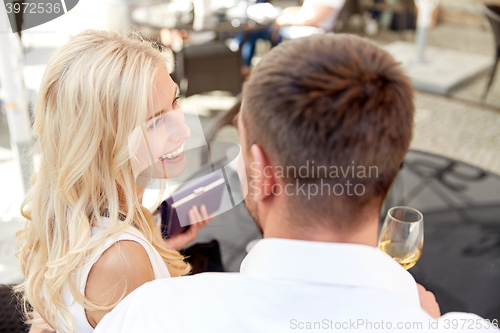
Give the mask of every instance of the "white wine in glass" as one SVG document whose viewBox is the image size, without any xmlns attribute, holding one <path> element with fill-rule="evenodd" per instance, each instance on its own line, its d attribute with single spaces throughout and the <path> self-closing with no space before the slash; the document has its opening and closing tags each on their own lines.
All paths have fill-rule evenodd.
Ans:
<svg viewBox="0 0 500 333">
<path fill-rule="evenodd" d="M 414 266 L 420 258 L 422 250 L 424 234 L 423 233 L 423 217 L 422 213 L 415 209 L 408 207 L 399 206 L 389 209 L 380 233 L 378 245 L 380 249 L 389 255 L 402 265 L 407 270 Z"/>
</svg>

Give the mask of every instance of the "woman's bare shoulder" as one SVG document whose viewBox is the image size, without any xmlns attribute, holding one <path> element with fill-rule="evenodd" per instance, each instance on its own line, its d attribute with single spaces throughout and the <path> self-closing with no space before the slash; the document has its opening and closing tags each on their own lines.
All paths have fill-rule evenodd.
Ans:
<svg viewBox="0 0 500 333">
<path fill-rule="evenodd" d="M 150 281 L 154 280 L 154 273 L 147 253 L 143 246 L 137 242 L 129 240 L 123 240 L 115 243 L 105 251 L 94 265 L 93 265 L 88 277 L 85 292 L 85 296 L 91 301 L 100 305 L 109 305 L 118 301 L 143 284 Z M 94 327 L 102 318 L 107 313 L 112 309 L 99 311 L 86 311 L 87 317 L 90 324 Z"/>
<path fill-rule="evenodd" d="M 138 270 L 151 273 L 151 277 L 154 278 L 153 272 L 147 252 L 141 244 L 132 240 L 122 240 L 115 243 L 107 249 L 93 266 L 91 272 L 99 272 L 108 275 L 118 275 L 122 276 L 128 273 L 132 273 L 132 277 L 138 277 L 136 271 Z"/>
</svg>

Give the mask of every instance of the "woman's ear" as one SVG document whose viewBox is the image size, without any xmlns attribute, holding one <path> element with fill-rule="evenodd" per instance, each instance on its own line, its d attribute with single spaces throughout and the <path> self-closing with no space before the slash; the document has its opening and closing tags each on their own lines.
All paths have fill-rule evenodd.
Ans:
<svg viewBox="0 0 500 333">
<path fill-rule="evenodd" d="M 248 185 L 249 191 L 254 197 L 256 201 L 263 201 L 272 194 L 272 188 L 276 181 L 273 171 L 273 167 L 262 148 L 258 144 L 253 144 L 250 149 L 250 153 L 253 161 L 250 166 L 250 182 Z"/>
</svg>

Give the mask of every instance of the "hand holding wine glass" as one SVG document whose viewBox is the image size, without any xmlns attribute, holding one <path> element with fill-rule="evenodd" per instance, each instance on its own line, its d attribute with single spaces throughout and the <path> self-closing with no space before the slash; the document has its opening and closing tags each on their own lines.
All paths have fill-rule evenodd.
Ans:
<svg viewBox="0 0 500 333">
<path fill-rule="evenodd" d="M 378 247 L 397 261 L 407 270 L 414 266 L 420 257 L 423 245 L 423 217 L 422 213 L 415 209 L 408 207 L 397 206 L 399 207 L 392 207 L 388 212 L 379 237 Z"/>
</svg>

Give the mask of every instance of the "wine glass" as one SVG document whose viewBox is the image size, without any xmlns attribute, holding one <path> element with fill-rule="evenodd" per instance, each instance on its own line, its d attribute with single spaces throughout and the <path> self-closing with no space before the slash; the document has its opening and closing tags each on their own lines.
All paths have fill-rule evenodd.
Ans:
<svg viewBox="0 0 500 333">
<path fill-rule="evenodd" d="M 378 247 L 389 255 L 402 265 L 407 270 L 414 266 L 420 257 L 423 245 L 423 217 L 422 213 L 412 207 L 397 206 L 389 209 L 380 233 Z"/>
</svg>

